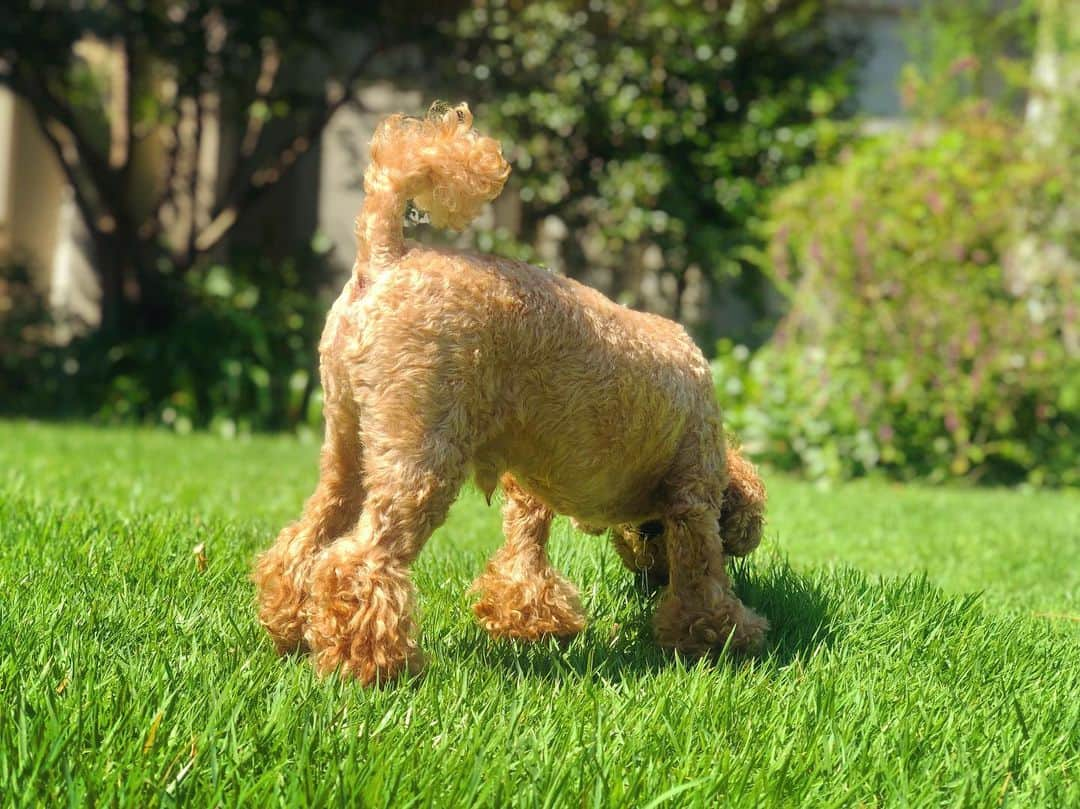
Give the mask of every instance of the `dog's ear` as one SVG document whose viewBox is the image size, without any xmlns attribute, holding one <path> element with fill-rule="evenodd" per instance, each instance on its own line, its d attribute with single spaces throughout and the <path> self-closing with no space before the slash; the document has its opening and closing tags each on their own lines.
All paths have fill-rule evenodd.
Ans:
<svg viewBox="0 0 1080 809">
<path fill-rule="evenodd" d="M 760 542 L 763 532 L 766 491 L 757 469 L 735 448 L 729 447 L 727 457 L 729 479 L 725 492 L 719 520 L 719 527 L 725 553 L 730 556 L 744 556 L 756 548 Z"/>
</svg>

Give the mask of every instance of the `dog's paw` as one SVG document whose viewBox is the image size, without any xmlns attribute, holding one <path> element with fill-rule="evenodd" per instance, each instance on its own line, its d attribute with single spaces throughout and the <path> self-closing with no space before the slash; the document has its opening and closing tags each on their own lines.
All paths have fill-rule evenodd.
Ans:
<svg viewBox="0 0 1080 809">
<path fill-rule="evenodd" d="M 315 669 L 323 675 L 335 672 L 356 679 L 365 685 L 388 682 L 402 675 L 419 673 L 423 666 L 423 656 L 414 638 L 415 630 L 412 614 L 412 586 L 404 569 L 336 552 L 332 547 L 316 561 L 311 573 L 311 594 L 305 638 L 312 651 Z"/>
<path fill-rule="evenodd" d="M 533 577 L 524 579 L 510 577 L 490 568 L 473 584 L 472 591 L 480 593 L 480 599 L 473 605 L 473 610 L 482 627 L 492 636 L 528 640 L 535 640 L 546 636 L 567 637 L 577 634 L 585 627 L 585 617 L 576 587 L 556 572 L 550 569 Z"/>
<path fill-rule="evenodd" d="M 258 619 L 270 636 L 279 655 L 304 651 L 303 633 L 304 629 L 306 604 L 308 596 L 306 587 L 310 558 L 301 552 L 293 552 L 295 547 L 303 544 L 302 525 L 298 523 L 285 528 L 276 544 L 258 558 L 252 578 L 258 589 Z"/>
<path fill-rule="evenodd" d="M 690 605 L 668 594 L 661 602 L 654 617 L 654 628 L 658 644 L 692 657 L 697 657 L 726 648 L 733 652 L 756 653 L 762 648 L 769 626 L 768 620 L 732 597 L 709 610 L 697 605 Z"/>
</svg>

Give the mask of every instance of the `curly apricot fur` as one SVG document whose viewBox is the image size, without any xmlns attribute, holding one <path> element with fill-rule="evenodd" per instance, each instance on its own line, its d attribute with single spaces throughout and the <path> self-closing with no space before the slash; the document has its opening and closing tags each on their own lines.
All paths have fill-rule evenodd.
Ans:
<svg viewBox="0 0 1080 809">
<path fill-rule="evenodd" d="M 580 632 L 585 622 L 577 588 L 551 567 L 545 550 L 553 514 L 551 510 L 529 495 L 508 476 L 502 480 L 507 499 L 503 510 L 505 543 L 488 564 L 486 570 L 473 584 L 472 591 L 481 594 L 473 609 L 480 623 L 492 636 L 533 640 L 546 636 L 566 637 Z"/>
<path fill-rule="evenodd" d="M 720 531 L 725 553 L 729 556 L 745 556 L 757 547 L 762 537 L 766 496 L 764 485 L 756 469 L 735 446 L 729 446 L 727 452 L 728 485 L 725 490 L 720 519 Z M 614 527 L 611 533 L 612 544 L 626 568 L 637 574 L 644 585 L 651 587 L 668 584 L 667 558 L 662 532 L 645 525 L 623 525 Z"/>
<path fill-rule="evenodd" d="M 476 615 L 492 634 L 523 638 L 573 634 L 585 623 L 576 588 L 551 567 L 545 546 L 552 515 L 563 513 L 591 531 L 656 521 L 663 526 L 662 554 L 671 582 L 654 619 L 659 643 L 693 654 L 731 642 L 735 648 L 753 648 L 767 626 L 735 598 L 724 570 L 725 556 L 755 545 L 764 489 L 742 485 L 757 478 L 729 459 L 709 364 L 681 326 L 663 318 L 627 309 L 572 280 L 520 262 L 426 247 L 404 241 L 402 219 L 410 198 L 438 225 L 463 228 L 502 188 L 510 171 L 497 142 L 474 131 L 468 107 L 433 107 L 425 118 L 390 116 L 376 131 L 365 179 L 365 200 L 357 221 L 358 250 L 352 276 L 329 314 L 319 347 L 327 426 L 320 480 L 299 521 L 286 528 L 255 568 L 261 619 L 280 651 L 307 646 L 320 673 L 336 671 L 366 684 L 386 681 L 420 666 L 409 567 L 445 516 L 467 473 L 490 498 L 500 481 L 506 491 L 505 543 L 476 582 Z"/>
<path fill-rule="evenodd" d="M 305 637 L 313 651 L 316 670 L 324 674 L 335 672 L 353 676 L 365 685 L 389 680 L 403 673 L 419 671 L 423 659 L 414 636 L 413 603 L 413 588 L 406 569 L 395 561 L 378 553 L 365 553 L 350 546 L 351 540 L 342 540 L 330 548 L 316 561 L 311 574 L 312 603 Z"/>
<path fill-rule="evenodd" d="M 764 515 L 767 497 L 765 487 L 754 465 L 735 447 L 729 447 L 727 455 L 729 482 L 725 490 L 720 521 L 720 528 L 725 554 L 740 557 L 749 554 L 760 544 L 764 525 Z"/>
</svg>

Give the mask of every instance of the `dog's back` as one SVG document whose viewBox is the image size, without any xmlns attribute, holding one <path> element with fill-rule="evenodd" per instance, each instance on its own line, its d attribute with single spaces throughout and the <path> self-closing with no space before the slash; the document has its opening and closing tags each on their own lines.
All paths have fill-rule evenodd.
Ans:
<svg viewBox="0 0 1080 809">
<path fill-rule="evenodd" d="M 376 396 L 401 395 L 403 412 L 441 409 L 451 401 L 463 419 L 478 485 L 490 493 L 502 472 L 511 471 L 525 485 L 571 515 L 604 524 L 648 518 L 650 495 L 675 454 L 690 417 L 715 412 L 709 368 L 683 327 L 661 317 L 633 311 L 572 280 L 520 262 L 412 246 L 390 267 L 359 273 L 361 293 L 342 315 L 358 333 L 356 344 L 363 349 L 348 362 L 353 377 Z"/>
<path fill-rule="evenodd" d="M 716 433 L 721 429 L 707 362 L 681 326 L 664 318 L 628 309 L 576 281 L 521 262 L 406 243 L 400 230 L 407 198 L 429 213 L 433 223 L 461 228 L 500 191 L 509 171 L 497 142 L 473 131 L 467 107 L 458 107 L 417 120 L 393 116 L 376 132 L 365 182 L 367 196 L 358 221 L 359 250 L 354 276 L 327 326 L 329 336 L 352 332 L 354 350 L 346 364 L 357 396 L 378 395 L 381 411 L 399 401 L 403 422 L 394 428 L 409 431 L 409 425 L 456 420 L 480 487 L 489 493 L 506 470 L 559 510 L 590 522 L 609 524 L 649 518 L 654 505 L 653 491 L 673 460 L 687 431 Z"/>
</svg>

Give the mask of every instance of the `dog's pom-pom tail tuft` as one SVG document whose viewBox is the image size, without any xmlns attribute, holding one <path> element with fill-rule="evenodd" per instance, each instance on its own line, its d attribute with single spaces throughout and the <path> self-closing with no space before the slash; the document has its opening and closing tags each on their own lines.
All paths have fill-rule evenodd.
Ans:
<svg viewBox="0 0 1080 809">
<path fill-rule="evenodd" d="M 435 226 L 462 230 L 477 216 L 483 205 L 498 196 L 510 173 L 510 166 L 503 157 L 499 142 L 472 129 L 473 117 L 466 103 L 454 106 L 434 104 L 424 118 L 393 115 L 384 120 L 376 130 L 371 143 L 371 162 L 365 173 L 365 202 L 358 221 L 358 235 L 361 253 L 371 258 L 395 257 L 403 251 L 402 218 L 408 200 L 427 213 Z"/>
<path fill-rule="evenodd" d="M 434 225 L 460 230 L 467 226 L 478 214 L 482 206 L 499 195 L 510 173 L 510 166 L 503 157 L 500 142 L 472 130 L 472 114 L 465 103 L 452 107 L 434 105 L 425 119 L 411 119 L 416 139 L 414 147 L 426 168 L 421 186 L 414 194 L 413 201 L 418 208 L 428 213 Z"/>
</svg>

